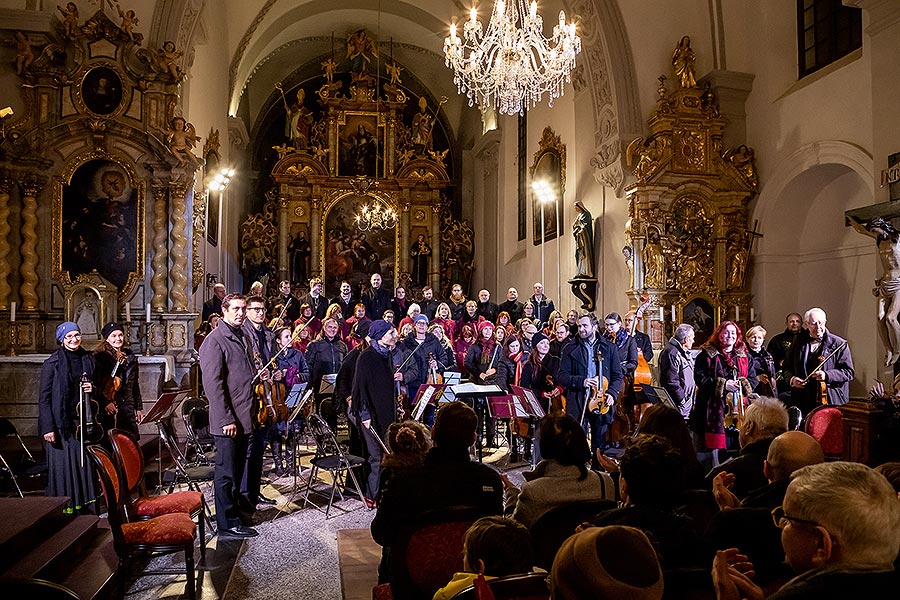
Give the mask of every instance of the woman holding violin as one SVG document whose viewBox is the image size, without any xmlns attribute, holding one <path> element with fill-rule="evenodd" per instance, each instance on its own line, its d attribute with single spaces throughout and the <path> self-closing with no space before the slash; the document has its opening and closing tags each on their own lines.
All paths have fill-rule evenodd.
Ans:
<svg viewBox="0 0 900 600">
<path fill-rule="evenodd" d="M 94 390 L 92 379 L 95 369 L 94 356 L 81 347 L 82 338 L 78 325 L 73 322 L 64 322 L 56 328 L 56 337 L 59 347 L 43 364 L 40 377 L 38 426 L 45 442 L 48 467 L 46 495 L 68 497 L 69 501 L 64 511 L 68 513 L 95 513 L 96 494 L 94 484 L 94 475 L 89 458 L 83 452 L 82 443 L 96 442 L 103 431 L 94 418 L 98 409 L 96 402 L 91 402 L 90 395 Z"/>
<path fill-rule="evenodd" d="M 697 356 L 695 363 L 695 379 L 697 390 L 697 398 L 689 420 L 701 462 L 707 459 L 712 461 L 706 467 L 718 467 L 718 450 L 726 448 L 726 413 L 735 413 L 734 407 L 747 404 L 747 397 L 758 383 L 752 361 L 746 349 L 739 326 L 731 321 L 724 321 L 714 331 Z"/>
<path fill-rule="evenodd" d="M 767 332 L 760 324 L 752 327 L 747 331 L 746 338 L 748 353 L 751 358 L 759 382 L 754 390 L 760 396 L 777 397 L 775 366 L 773 357 L 764 346 L 765 339 Z"/>
<path fill-rule="evenodd" d="M 512 385 L 520 386 L 522 370 L 527 358 L 523 353 L 521 343 L 517 337 L 509 334 L 502 346 L 501 356 L 498 364 L 496 382 L 506 393 L 512 393 Z M 519 448 L 518 439 L 523 439 L 525 444 L 524 449 L 525 460 L 531 461 L 531 444 L 530 419 L 522 418 L 514 418 L 508 425 L 511 434 L 509 439 L 510 447 L 510 458 L 512 462 L 519 462 Z"/>
<path fill-rule="evenodd" d="M 280 351 L 277 357 L 277 367 L 283 374 L 283 380 L 287 392 L 296 384 L 309 381 L 309 367 L 302 353 L 292 346 L 292 330 L 288 327 L 281 327 L 274 332 Z M 269 440 L 273 453 L 275 474 L 281 476 L 285 471 L 285 464 L 282 450 L 285 444 L 287 449 L 287 465 L 294 466 L 294 438 L 301 432 L 303 424 L 299 419 L 290 424 L 290 429 L 286 419 L 280 419 L 276 421 L 274 430 L 270 432 Z"/>
<path fill-rule="evenodd" d="M 139 384 L 138 358 L 125 344 L 124 330 L 118 323 L 110 322 L 103 327 L 101 333 L 104 340 L 104 346 L 94 354 L 96 366 L 95 379 L 98 383 L 99 393 L 95 395 L 100 407 L 100 420 L 105 431 L 115 428 L 126 430 L 138 439 L 139 435 L 138 424 L 143 420 L 142 399 Z"/>
<path fill-rule="evenodd" d="M 532 337 L 533 347 L 522 369 L 521 386 L 531 390 L 547 414 L 565 415 L 565 401 L 562 388 L 557 382 L 560 361 L 559 357 L 550 353 L 550 340 L 545 334 L 538 332 Z M 527 459 L 531 459 L 531 439 L 526 442 L 525 454 Z M 540 462 L 540 457 L 539 449 L 536 445 L 536 453 L 535 462 Z"/>
</svg>

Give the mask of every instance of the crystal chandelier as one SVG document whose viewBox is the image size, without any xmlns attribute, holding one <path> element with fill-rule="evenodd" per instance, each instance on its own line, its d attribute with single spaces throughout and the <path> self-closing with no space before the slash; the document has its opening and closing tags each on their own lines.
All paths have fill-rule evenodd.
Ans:
<svg viewBox="0 0 900 600">
<path fill-rule="evenodd" d="M 564 85 L 570 81 L 570 73 L 575 65 L 575 57 L 581 50 L 581 39 L 576 34 L 575 22 L 566 24 L 564 11 L 560 11 L 558 25 L 554 27 L 552 39 L 544 38 L 542 17 L 538 14 L 536 1 L 531 1 L 530 10 L 526 10 L 525 0 L 496 0 L 486 33 L 477 17 L 476 8 L 472 7 L 469 20 L 464 23 L 462 39 L 457 34 L 456 18 L 451 24 L 450 34 L 444 41 L 445 64 L 454 71 L 454 81 L 460 94 L 465 93 L 471 106 L 476 102 L 481 107 L 493 107 L 502 114 L 522 114 L 540 101 L 545 93 L 549 93 L 549 105 L 564 92 Z"/>
<path fill-rule="evenodd" d="M 373 204 L 363 206 L 355 216 L 355 221 L 357 228 L 361 231 L 368 231 L 378 229 L 385 230 L 392 229 L 396 226 L 397 220 L 396 212 L 393 209 L 385 207 L 378 203 L 371 203 Z"/>
</svg>

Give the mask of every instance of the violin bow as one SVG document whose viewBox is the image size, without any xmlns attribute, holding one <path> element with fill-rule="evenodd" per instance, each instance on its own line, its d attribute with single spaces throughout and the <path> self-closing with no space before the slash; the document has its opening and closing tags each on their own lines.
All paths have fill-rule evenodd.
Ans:
<svg viewBox="0 0 900 600">
<path fill-rule="evenodd" d="M 274 364 L 277 359 L 287 348 L 291 347 L 293 343 L 298 337 L 300 333 L 308 327 L 311 321 L 308 321 L 296 329 L 292 335 L 290 342 L 277 351 L 268 362 L 260 369 L 258 371 L 252 380 L 251 385 L 255 383 L 263 371 L 269 369 Z"/>
<path fill-rule="evenodd" d="M 848 345 L 848 341 L 845 341 L 837 347 L 831 352 L 821 360 L 820 364 L 807 375 L 802 381 L 804 384 L 808 382 L 809 378 L 818 371 L 823 370 L 824 364 L 845 347 Z"/>
</svg>

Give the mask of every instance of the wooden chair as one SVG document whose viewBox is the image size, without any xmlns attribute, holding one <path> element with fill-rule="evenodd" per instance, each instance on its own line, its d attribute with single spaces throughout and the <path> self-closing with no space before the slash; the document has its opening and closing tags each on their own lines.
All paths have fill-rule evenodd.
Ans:
<svg viewBox="0 0 900 600">
<path fill-rule="evenodd" d="M 494 596 L 495 600 L 549 600 L 550 596 L 547 581 L 548 573 L 529 573 L 506 576 L 488 580 L 487 584 Z M 461 591 L 453 596 L 452 600 L 480 600 L 473 585 Z"/>
<path fill-rule="evenodd" d="M 199 529 L 201 558 L 205 558 L 206 543 L 205 530 L 206 513 L 205 499 L 201 492 L 190 490 L 155 496 L 148 495 L 144 483 L 144 457 L 139 445 L 129 432 L 119 429 L 111 429 L 108 434 L 119 469 L 124 475 L 125 493 L 123 497 L 126 518 L 130 521 L 145 520 L 166 514 L 185 513 L 196 519 Z"/>
<path fill-rule="evenodd" d="M 575 529 L 582 523 L 590 520 L 599 513 L 617 507 L 616 501 L 603 499 L 594 501 L 569 503 L 561 505 L 550 510 L 537 519 L 530 529 L 535 551 L 535 566 L 549 571 L 557 552 L 567 538 L 575 533 Z"/>
<path fill-rule="evenodd" d="M 124 498 L 126 494 L 124 475 L 120 473 L 112 455 L 98 445 L 90 445 L 87 450 L 97 472 L 108 509 L 108 522 L 113 538 L 113 544 L 119 560 L 119 569 L 127 571 L 138 561 L 143 565 L 148 556 L 161 555 L 184 552 L 185 566 L 183 570 L 144 570 L 137 576 L 186 574 L 186 594 L 190 600 L 196 600 L 196 591 L 194 565 L 194 547 L 196 535 L 196 526 L 187 513 L 166 514 L 143 521 L 128 522 L 124 519 L 125 507 Z M 119 589 L 116 597 L 124 597 L 126 576 L 119 576 L 118 581 Z"/>
</svg>

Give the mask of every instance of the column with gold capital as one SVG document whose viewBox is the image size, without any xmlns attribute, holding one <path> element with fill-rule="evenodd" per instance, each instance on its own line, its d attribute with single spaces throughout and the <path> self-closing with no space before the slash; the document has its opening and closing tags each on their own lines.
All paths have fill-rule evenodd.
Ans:
<svg viewBox="0 0 900 600">
<path fill-rule="evenodd" d="M 290 280 L 290 266 L 288 254 L 288 238 L 289 234 L 288 217 L 288 207 L 289 203 L 287 198 L 279 197 L 278 202 L 278 272 L 279 280 Z"/>
<path fill-rule="evenodd" d="M 38 256 L 36 252 L 37 240 L 37 203 L 36 199 L 42 184 L 33 178 L 22 184 L 23 199 L 22 220 L 22 241 L 21 246 L 22 262 L 19 269 L 21 278 L 21 282 L 19 291 L 21 297 L 23 310 L 38 310 L 38 298 L 36 290 L 39 279 L 36 271 Z"/>
<path fill-rule="evenodd" d="M 437 295 L 440 291 L 441 238 L 440 223 L 440 216 L 442 205 L 440 191 L 434 190 L 432 193 L 432 214 L 431 237 L 431 245 L 432 253 L 430 261 L 429 282 Z"/>
<path fill-rule="evenodd" d="M 9 206 L 10 194 L 13 182 L 6 172 L 0 175 L 0 309 L 5 309 L 9 307 L 11 288 L 8 282 L 8 278 L 11 272 L 11 267 L 9 261 L 9 255 L 11 251 L 9 236 L 11 229 L 8 221 L 10 212 Z"/>
<path fill-rule="evenodd" d="M 410 211 L 409 190 L 403 190 L 404 196 L 399 199 L 401 205 L 400 220 L 399 224 L 400 242 L 399 256 L 397 263 L 399 267 L 399 272 L 404 273 L 411 273 L 410 256 Z M 398 280 L 394 285 L 400 285 Z"/>
<path fill-rule="evenodd" d="M 315 190 L 311 201 L 310 228 L 311 261 L 308 276 L 322 276 L 321 267 L 320 234 L 321 222 L 322 216 L 321 197 L 315 194 Z"/>
<path fill-rule="evenodd" d="M 167 202 L 168 194 L 168 189 L 167 185 L 156 183 L 151 187 L 154 199 L 153 234 L 153 246 L 154 254 L 151 265 L 153 270 L 151 282 L 151 287 L 153 294 L 150 304 L 155 312 L 163 312 L 167 309 L 168 295 L 168 249 L 167 244 L 168 222 L 167 216 L 168 212 Z"/>
<path fill-rule="evenodd" d="M 172 266 L 170 275 L 172 283 L 170 294 L 172 302 L 172 310 L 176 312 L 186 312 L 188 308 L 187 288 L 188 284 L 187 270 L 188 266 L 187 253 L 187 243 L 186 230 L 187 222 L 185 218 L 187 185 L 180 182 L 173 182 L 169 184 L 171 196 L 171 244 Z"/>
</svg>

